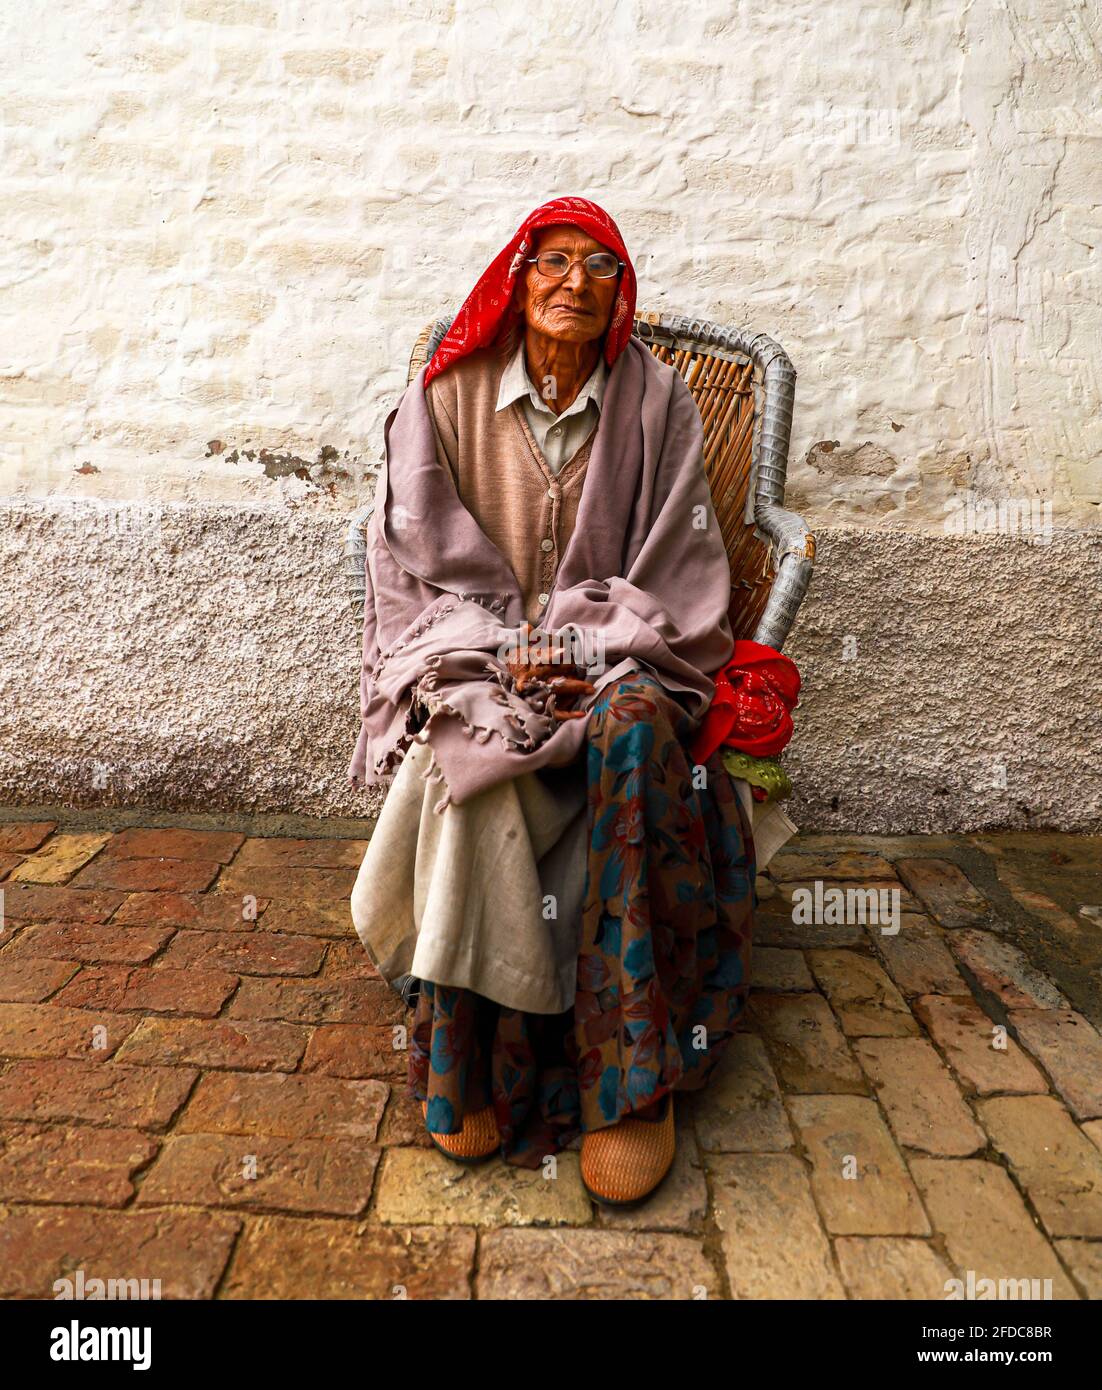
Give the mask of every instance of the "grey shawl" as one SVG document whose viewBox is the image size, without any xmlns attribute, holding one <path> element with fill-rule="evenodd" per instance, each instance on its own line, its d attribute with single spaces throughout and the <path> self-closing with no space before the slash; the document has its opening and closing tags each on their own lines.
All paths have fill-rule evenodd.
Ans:
<svg viewBox="0 0 1102 1390">
<path fill-rule="evenodd" d="M 361 731 L 348 773 L 356 784 L 388 781 L 413 739 L 429 743 L 448 798 L 459 804 L 506 778 L 573 760 L 584 746 L 586 719 L 556 721 L 513 690 L 504 659 L 524 618 L 522 594 L 510 566 L 460 501 L 449 470 L 438 462 L 421 370 L 384 423 L 386 465 L 367 533 L 366 593 L 361 680 Z M 599 690 L 642 664 L 673 694 L 682 694 L 692 715 L 701 718 L 715 690 L 710 675 L 726 663 L 732 651 L 729 566 L 704 471 L 700 415 L 680 375 L 632 338 L 612 366 L 573 531 L 540 625 L 542 631 L 577 630 L 585 649 L 602 655 L 587 673 Z"/>
</svg>

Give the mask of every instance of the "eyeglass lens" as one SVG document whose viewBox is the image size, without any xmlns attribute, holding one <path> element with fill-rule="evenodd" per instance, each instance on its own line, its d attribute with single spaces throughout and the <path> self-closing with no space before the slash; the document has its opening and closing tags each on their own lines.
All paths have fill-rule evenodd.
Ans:
<svg viewBox="0 0 1102 1390">
<path fill-rule="evenodd" d="M 618 258 L 608 253 L 594 253 L 585 259 L 583 263 L 587 274 L 594 278 L 610 278 L 616 274 L 619 267 Z M 556 278 L 564 277 L 570 269 L 571 262 L 565 254 L 560 252 L 547 252 L 537 257 L 537 267 L 542 274 Z"/>
</svg>

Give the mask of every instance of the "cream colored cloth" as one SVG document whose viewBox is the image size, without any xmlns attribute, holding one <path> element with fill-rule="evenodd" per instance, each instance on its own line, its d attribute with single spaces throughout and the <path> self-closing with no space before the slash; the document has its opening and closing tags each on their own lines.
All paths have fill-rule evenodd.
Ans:
<svg viewBox="0 0 1102 1390">
<path fill-rule="evenodd" d="M 756 855 L 756 872 L 761 873 L 773 857 L 793 835 L 798 834 L 798 828 L 787 815 L 781 803 L 763 803 L 754 801 L 750 785 L 745 779 L 733 778 L 734 785 L 751 823 Z"/>
<path fill-rule="evenodd" d="M 431 749 L 415 742 L 398 770 L 360 868 L 350 904 L 357 934 L 382 976 L 389 981 L 406 974 L 445 985 L 465 987 L 506 1006 L 538 1014 L 561 1014 L 574 1003 L 588 845 L 584 764 L 518 777 L 437 815 L 432 808 L 445 793 L 442 781 L 432 777 Z M 759 873 L 797 830 L 780 805 L 756 803 L 745 779 L 732 779 L 752 826 Z"/>
<path fill-rule="evenodd" d="M 574 1004 L 587 853 L 586 794 L 583 763 L 519 776 L 438 814 L 432 809 L 447 791 L 442 781 L 432 777 L 431 749 L 415 741 L 398 770 L 363 859 L 351 899 L 352 918 L 361 941 L 385 980 L 406 974 L 445 985 L 465 987 L 506 1006 L 538 1014 L 562 1013 Z"/>
</svg>

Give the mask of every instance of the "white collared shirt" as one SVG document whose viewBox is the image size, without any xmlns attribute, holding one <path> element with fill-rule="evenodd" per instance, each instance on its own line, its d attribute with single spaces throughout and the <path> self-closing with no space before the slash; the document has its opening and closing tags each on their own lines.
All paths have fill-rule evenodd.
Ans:
<svg viewBox="0 0 1102 1390">
<path fill-rule="evenodd" d="M 519 398 L 526 422 L 549 468 L 556 475 L 586 440 L 598 422 L 609 370 L 603 356 L 569 408 L 556 415 L 542 398 L 530 379 L 526 369 L 525 348 L 523 340 L 503 373 L 495 410 L 500 411 Z"/>
</svg>

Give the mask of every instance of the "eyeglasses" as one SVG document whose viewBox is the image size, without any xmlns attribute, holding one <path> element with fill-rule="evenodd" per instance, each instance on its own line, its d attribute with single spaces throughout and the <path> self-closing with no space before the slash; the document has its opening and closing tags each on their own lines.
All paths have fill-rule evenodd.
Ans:
<svg viewBox="0 0 1102 1390">
<path fill-rule="evenodd" d="M 588 276 L 597 279 L 606 279 L 614 277 L 625 263 L 621 261 L 613 254 L 605 252 L 591 254 L 580 262 L 572 261 L 565 253 L 550 251 L 533 258 L 527 258 L 527 263 L 534 263 L 541 274 L 548 278 L 560 279 L 566 276 L 574 264 L 582 263 Z"/>
</svg>

